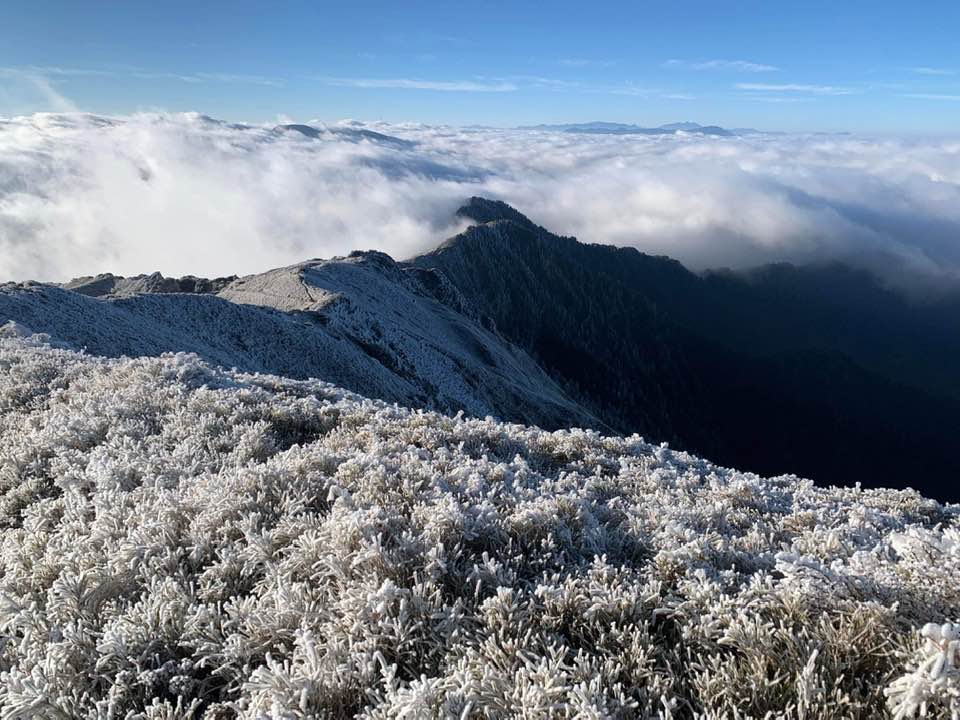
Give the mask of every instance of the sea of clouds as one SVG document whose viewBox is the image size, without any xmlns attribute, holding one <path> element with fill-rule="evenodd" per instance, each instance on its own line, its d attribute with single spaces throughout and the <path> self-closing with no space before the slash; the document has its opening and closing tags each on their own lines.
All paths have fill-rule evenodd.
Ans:
<svg viewBox="0 0 960 720">
<path fill-rule="evenodd" d="M 100 272 L 219 276 L 257 272 L 306 259 L 376 248 L 402 259 L 432 247 L 462 227 L 453 212 L 471 194 L 504 199 L 548 229 L 589 242 L 631 245 L 644 251 L 673 256 L 693 268 L 744 267 L 777 260 L 800 262 L 839 259 L 877 270 L 894 282 L 952 282 L 960 277 L 960 140 L 822 135 L 753 134 L 741 137 L 584 135 L 552 131 L 346 123 L 312 126 L 330 130 L 315 137 L 296 131 L 221 122 L 196 114 L 144 114 L 111 118 L 69 113 L 44 114 L 0 120 L 0 280 L 61 280 Z M 373 130 L 405 141 L 365 137 L 360 130 Z"/>
</svg>

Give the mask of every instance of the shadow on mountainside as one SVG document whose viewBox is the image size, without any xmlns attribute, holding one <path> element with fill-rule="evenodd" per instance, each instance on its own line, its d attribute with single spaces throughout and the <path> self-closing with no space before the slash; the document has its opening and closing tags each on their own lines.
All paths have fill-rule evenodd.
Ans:
<svg viewBox="0 0 960 720">
<path fill-rule="evenodd" d="M 440 270 L 478 311 L 490 318 L 500 333 L 524 348 L 574 399 L 620 432 L 637 432 L 706 456 L 720 463 L 765 474 L 793 472 L 824 483 L 911 487 L 938 498 L 957 499 L 960 462 L 955 451 L 960 404 L 960 319 L 956 303 L 943 300 L 923 307 L 882 286 L 872 275 L 840 265 L 806 266 L 774 265 L 743 273 L 721 272 L 696 275 L 671 258 L 648 256 L 634 249 L 585 244 L 547 232 L 504 203 L 473 197 L 458 213 L 478 223 L 433 251 L 410 261 L 417 266 Z"/>
</svg>

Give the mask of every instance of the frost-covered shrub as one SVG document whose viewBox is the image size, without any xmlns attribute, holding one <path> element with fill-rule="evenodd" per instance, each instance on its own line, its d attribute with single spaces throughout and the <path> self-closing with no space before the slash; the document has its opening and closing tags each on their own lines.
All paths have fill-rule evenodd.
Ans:
<svg viewBox="0 0 960 720">
<path fill-rule="evenodd" d="M 959 510 L 904 492 L 819 487 L 790 476 L 768 479 L 721 468 L 663 446 L 576 430 L 546 433 L 535 428 L 408 410 L 363 399 L 329 385 L 219 370 L 187 355 L 105 361 L 13 337 L 0 345 L 0 718 L 174 719 L 362 717 L 613 718 L 803 718 L 944 717 L 960 709 L 957 626 L 960 610 L 960 531 Z"/>
<path fill-rule="evenodd" d="M 918 712 L 923 717 L 927 717 L 930 710 L 934 710 L 933 716 L 949 716 L 955 720 L 960 717 L 960 625 L 951 623 L 941 624 L 929 623 L 922 628 L 920 633 L 924 640 L 922 648 L 916 655 L 913 669 L 892 683 L 886 691 L 889 705 L 897 720 L 914 717 Z"/>
</svg>

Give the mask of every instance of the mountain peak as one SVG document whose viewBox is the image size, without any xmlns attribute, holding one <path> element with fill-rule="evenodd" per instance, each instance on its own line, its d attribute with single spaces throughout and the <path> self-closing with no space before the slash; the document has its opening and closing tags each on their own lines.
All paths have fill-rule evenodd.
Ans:
<svg viewBox="0 0 960 720">
<path fill-rule="evenodd" d="M 524 227 L 532 229 L 536 227 L 528 218 L 505 202 L 474 196 L 469 199 L 465 204 L 456 211 L 456 216 L 476 221 L 479 225 L 500 220 L 508 220 Z"/>
<path fill-rule="evenodd" d="M 234 276 L 209 279 L 189 275 L 179 278 L 166 277 L 157 271 L 147 275 L 139 275 L 128 277 L 119 276 L 108 273 L 92 276 L 78 277 L 63 284 L 64 288 L 81 294 L 96 297 L 117 297 L 130 296 L 142 293 L 160 294 L 169 293 L 209 294 L 217 292 L 237 278 Z"/>
</svg>

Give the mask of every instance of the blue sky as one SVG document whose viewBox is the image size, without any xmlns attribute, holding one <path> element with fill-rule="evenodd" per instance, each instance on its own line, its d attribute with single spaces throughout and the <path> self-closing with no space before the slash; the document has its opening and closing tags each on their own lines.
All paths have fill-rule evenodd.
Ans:
<svg viewBox="0 0 960 720">
<path fill-rule="evenodd" d="M 603 119 L 651 125 L 678 120 L 773 129 L 948 133 L 960 128 L 960 3 L 954 2 L 667 2 L 388 2 L 129 2 L 4 0 L 0 25 L 0 116 L 66 108 L 113 115 L 143 110 L 196 111 L 231 120 L 266 121 L 279 117 L 403 121 L 504 126 Z"/>
</svg>

